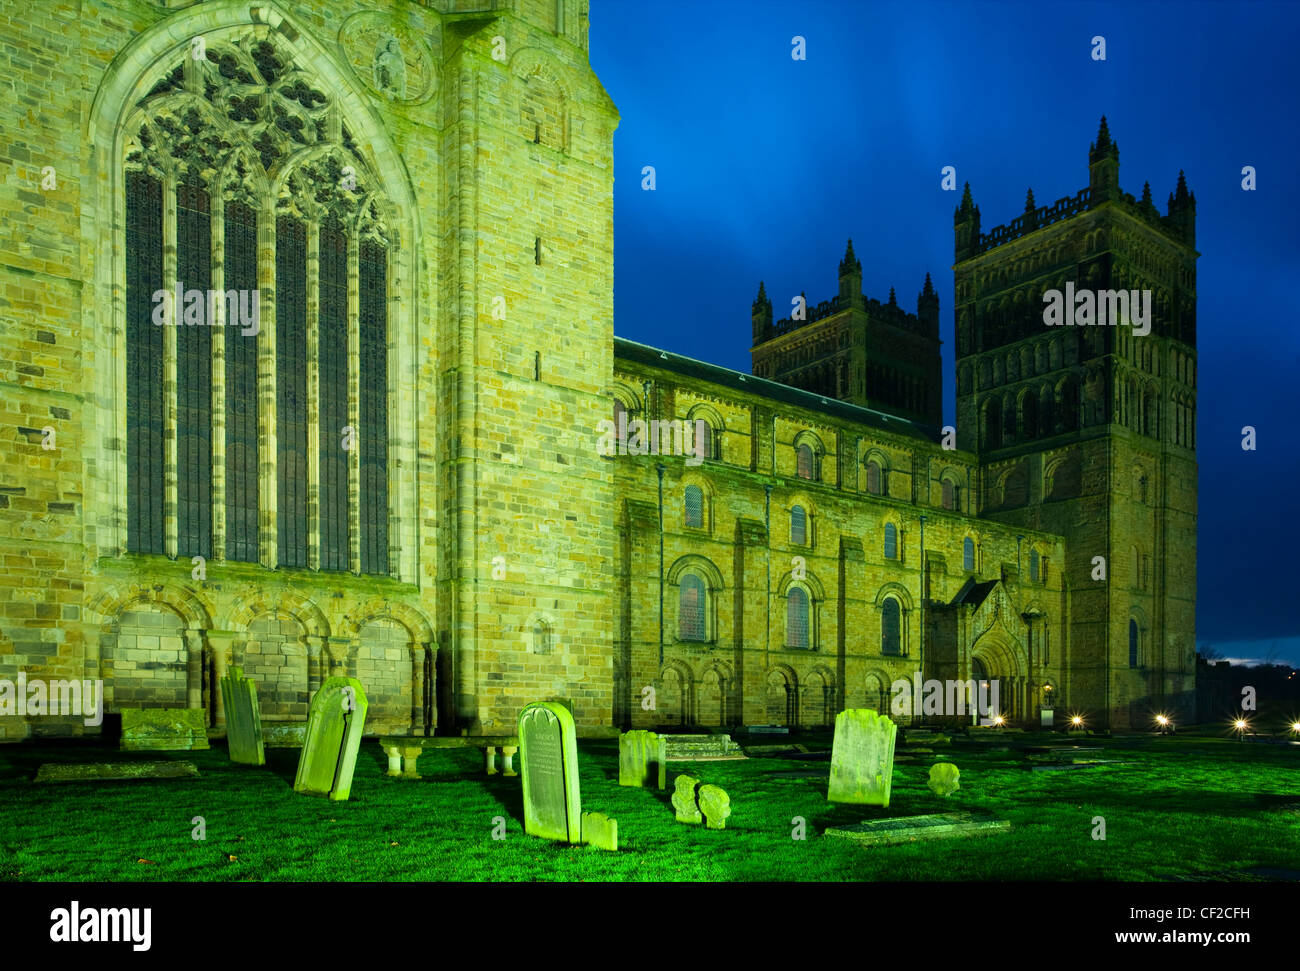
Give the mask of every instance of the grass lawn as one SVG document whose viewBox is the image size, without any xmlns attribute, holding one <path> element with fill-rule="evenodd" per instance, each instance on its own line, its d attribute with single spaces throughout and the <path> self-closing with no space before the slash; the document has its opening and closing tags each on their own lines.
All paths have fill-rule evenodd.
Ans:
<svg viewBox="0 0 1300 971">
<path fill-rule="evenodd" d="M 987 743 L 962 739 L 896 765 L 890 809 L 829 805 L 823 777 L 780 777 L 774 771 L 828 771 L 827 761 L 766 757 L 715 763 L 670 763 L 668 791 L 618 787 L 616 740 L 579 742 L 582 806 L 618 819 L 619 853 L 556 844 L 523 834 L 520 779 L 484 776 L 481 750 L 427 750 L 419 760 L 422 781 L 387 778 L 384 754 L 372 739 L 363 743 L 349 801 L 338 803 L 292 792 L 297 750 L 271 749 L 264 769 L 232 765 L 219 741 L 210 752 L 126 754 L 85 743 L 0 745 L 0 881 L 462 880 L 668 881 L 687 880 L 1251 880 L 1296 878 L 1300 863 L 1300 747 L 1203 737 L 1084 739 L 1027 735 Z M 875 848 L 821 836 L 823 828 L 867 819 L 962 810 L 991 813 L 1012 821 L 1010 834 Z M 35 784 L 36 769 L 41 763 L 161 759 L 190 759 L 202 773 L 199 779 Z M 676 823 L 669 799 L 677 772 L 686 771 L 728 790 L 733 809 L 724 832 Z M 1036 771 L 1022 746 L 1071 743 L 1106 746 L 1099 757 L 1131 762 L 1067 771 Z M 946 800 L 926 787 L 930 763 L 949 760 L 960 766 L 961 789 Z M 816 751 L 829 749 L 830 735 L 792 736 Z M 206 821 L 206 841 L 191 838 L 195 815 Z M 793 840 L 794 816 L 806 819 L 807 839 Z M 1106 840 L 1093 840 L 1094 816 L 1105 817 Z M 497 816 L 505 818 L 505 840 L 491 838 Z"/>
</svg>

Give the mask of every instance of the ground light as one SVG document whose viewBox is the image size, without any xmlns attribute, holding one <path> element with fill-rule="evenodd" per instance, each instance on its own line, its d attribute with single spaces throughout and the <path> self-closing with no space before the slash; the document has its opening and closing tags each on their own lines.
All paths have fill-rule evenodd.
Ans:
<svg viewBox="0 0 1300 971">
<path fill-rule="evenodd" d="M 1082 715 L 1077 713 L 1070 716 L 1069 724 L 1072 731 L 1081 731 L 1086 729 L 1085 721 Z"/>
<path fill-rule="evenodd" d="M 1004 715 L 998 714 L 993 718 L 993 722 L 994 726 L 999 727 L 1004 727 L 1006 719 Z"/>
<path fill-rule="evenodd" d="M 1289 727 L 1289 729 L 1293 734 L 1300 735 L 1300 719 L 1292 723 Z"/>
<path fill-rule="evenodd" d="M 1237 734 L 1239 740 L 1244 740 L 1245 734 L 1249 727 L 1249 723 L 1247 719 L 1239 717 L 1232 722 L 1232 728 Z"/>
<path fill-rule="evenodd" d="M 1154 717 L 1158 727 L 1158 734 L 1168 734 L 1172 732 L 1174 727 L 1171 719 L 1166 714 L 1158 714 Z"/>
</svg>

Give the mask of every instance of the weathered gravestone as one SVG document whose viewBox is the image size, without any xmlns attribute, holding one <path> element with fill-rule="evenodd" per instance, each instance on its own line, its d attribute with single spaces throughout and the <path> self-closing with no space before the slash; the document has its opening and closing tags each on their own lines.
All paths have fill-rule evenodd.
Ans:
<svg viewBox="0 0 1300 971">
<path fill-rule="evenodd" d="M 960 788 L 959 781 L 960 773 L 958 767 L 951 763 L 944 763 L 940 762 L 931 766 L 928 783 L 929 788 L 936 794 L 942 797 L 947 797 Z"/>
<path fill-rule="evenodd" d="M 634 730 L 619 735 L 619 786 L 645 787 L 652 785 L 664 790 L 666 784 L 666 756 L 664 739 L 656 733 L 643 730 Z"/>
<path fill-rule="evenodd" d="M 164 779 L 198 777 L 199 773 L 194 763 L 186 761 L 69 764 L 65 763 L 48 763 L 40 766 L 35 781 L 39 783 L 70 782 L 83 782 L 113 780 Z"/>
<path fill-rule="evenodd" d="M 712 829 L 724 829 L 726 820 L 731 814 L 729 796 L 723 789 L 715 785 L 707 784 L 700 786 L 697 792 L 697 804 L 704 817 L 707 828 Z"/>
<path fill-rule="evenodd" d="M 523 800 L 526 833 L 544 838 L 578 844 L 582 843 L 582 819 L 578 772 L 575 725 L 570 710 L 558 702 L 536 702 L 525 706 L 518 719 L 518 736 L 520 741 Z"/>
<path fill-rule="evenodd" d="M 581 817 L 582 842 L 603 850 L 617 851 L 618 845 L 618 830 L 617 821 L 599 812 L 582 812 Z"/>
<path fill-rule="evenodd" d="M 697 804 L 696 787 L 700 781 L 696 778 L 688 775 L 680 775 L 675 778 L 675 790 L 671 800 L 676 813 L 676 820 L 683 823 L 698 824 L 703 820 Z"/>
<path fill-rule="evenodd" d="M 226 718 L 229 756 L 232 762 L 253 765 L 265 765 L 265 757 L 259 708 L 255 682 L 244 677 L 240 667 L 232 666 L 225 677 L 220 680 Z"/>
<path fill-rule="evenodd" d="M 123 708 L 121 712 L 121 751 L 207 750 L 209 746 L 205 727 L 206 713 L 200 708 L 191 709 L 163 708 L 137 709 Z"/>
<path fill-rule="evenodd" d="M 828 796 L 828 801 L 842 803 L 889 806 L 889 801 L 897 727 L 892 720 L 869 709 L 848 709 L 836 715 Z"/>
<path fill-rule="evenodd" d="M 348 798 L 368 705 L 364 691 L 359 681 L 353 678 L 332 677 L 325 680 L 312 699 L 304 742 L 294 784 L 295 791 L 328 796 L 331 800 L 342 801 Z"/>
</svg>

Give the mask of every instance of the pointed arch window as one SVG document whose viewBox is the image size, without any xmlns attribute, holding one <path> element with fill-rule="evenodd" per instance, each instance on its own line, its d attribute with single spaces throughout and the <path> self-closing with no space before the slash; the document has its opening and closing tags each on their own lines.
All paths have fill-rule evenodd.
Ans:
<svg viewBox="0 0 1300 971">
<path fill-rule="evenodd" d="M 1036 582 L 1039 580 L 1039 554 L 1036 549 L 1031 548 L 1029 554 L 1029 566 L 1030 580 Z"/>
<path fill-rule="evenodd" d="M 966 537 L 963 541 L 963 569 L 967 571 L 975 571 L 975 556 L 974 543 L 972 537 Z"/>
<path fill-rule="evenodd" d="M 1139 629 L 1136 619 L 1130 619 L 1128 633 L 1129 661 L 1129 667 L 1136 669 L 1139 665 Z"/>
<path fill-rule="evenodd" d="M 897 527 L 891 522 L 887 522 L 884 527 L 884 557 L 889 560 L 894 560 L 898 558 L 897 553 Z"/>
<path fill-rule="evenodd" d="M 335 98 L 317 89 L 311 76 L 269 40 L 246 34 L 209 40 L 204 57 L 193 59 L 186 44 L 172 68 L 131 111 L 125 159 L 127 550 L 198 555 L 282 566 L 389 573 L 389 293 L 394 237 L 388 203 Z M 274 314 L 274 329 L 260 326 L 267 310 Z M 161 512 L 174 502 L 174 523 Z"/>
</svg>

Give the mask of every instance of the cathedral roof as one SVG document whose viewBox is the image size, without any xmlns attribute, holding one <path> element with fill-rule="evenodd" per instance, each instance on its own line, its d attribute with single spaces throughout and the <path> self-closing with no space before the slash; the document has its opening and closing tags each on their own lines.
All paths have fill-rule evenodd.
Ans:
<svg viewBox="0 0 1300 971">
<path fill-rule="evenodd" d="M 614 340 L 615 357 L 668 370 L 684 376 L 714 383 L 754 395 L 902 435 L 938 443 L 941 431 L 933 426 L 792 387 L 784 384 L 680 355 L 616 336 Z"/>
</svg>

